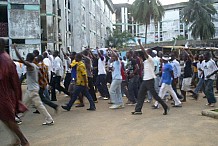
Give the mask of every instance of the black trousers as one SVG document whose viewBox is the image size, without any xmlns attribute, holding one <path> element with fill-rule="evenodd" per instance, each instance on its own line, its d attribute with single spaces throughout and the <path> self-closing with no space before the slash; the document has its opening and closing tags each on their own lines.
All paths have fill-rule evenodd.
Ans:
<svg viewBox="0 0 218 146">
<path fill-rule="evenodd" d="M 88 77 L 88 80 L 89 92 L 93 99 L 93 101 L 97 101 L 96 95 L 94 87 L 94 82 L 92 77 Z"/>
<path fill-rule="evenodd" d="M 59 106 L 58 105 L 52 102 L 44 96 L 44 90 L 45 89 L 41 88 L 39 90 L 39 95 L 43 103 L 49 106 L 54 109 L 55 109 Z"/>
<path fill-rule="evenodd" d="M 138 101 L 136 106 L 135 109 L 136 112 L 141 112 L 142 106 L 143 108 L 144 101 L 146 96 L 145 96 L 147 93 L 147 91 L 151 91 L 150 92 L 155 100 L 159 102 L 162 106 L 165 109 L 169 108 L 168 107 L 164 101 L 159 97 L 155 90 L 154 85 L 154 79 L 150 79 L 152 80 L 143 80 L 140 87 L 138 94 Z"/>
<path fill-rule="evenodd" d="M 183 99 L 183 98 L 177 91 L 177 85 L 174 81 L 173 79 L 172 83 L 172 87 L 174 91 L 179 99 Z"/>
<path fill-rule="evenodd" d="M 68 95 L 69 95 L 68 91 L 63 87 L 60 85 L 61 77 L 62 76 L 54 76 L 52 79 L 52 87 L 51 96 L 52 94 L 51 99 L 53 101 L 57 101 L 56 96 L 56 90 L 55 92 L 56 88 L 60 93 L 62 91 L 63 92 Z"/>
<path fill-rule="evenodd" d="M 69 86 L 71 82 L 72 77 L 71 79 L 71 73 L 67 73 L 65 77 L 64 84 L 65 89 L 68 90 Z"/>
</svg>

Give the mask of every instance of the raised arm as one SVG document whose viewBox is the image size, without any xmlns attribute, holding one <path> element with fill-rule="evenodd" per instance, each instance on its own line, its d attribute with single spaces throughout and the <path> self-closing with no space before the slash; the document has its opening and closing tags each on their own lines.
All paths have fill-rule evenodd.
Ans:
<svg viewBox="0 0 218 146">
<path fill-rule="evenodd" d="M 150 58 L 149 57 L 147 53 L 141 43 L 141 41 L 142 40 L 138 39 L 138 42 L 141 49 L 146 59 Z"/>
<path fill-rule="evenodd" d="M 110 48 L 107 49 L 110 50 L 112 54 L 112 55 L 116 57 L 116 59 L 117 61 L 119 57 L 117 53 L 115 52 Z"/>
<path fill-rule="evenodd" d="M 32 66 L 29 62 L 24 60 L 21 56 L 18 50 L 17 49 L 17 45 L 15 44 L 13 44 L 12 47 L 14 49 L 17 56 L 21 63 L 22 63 L 27 66 L 32 67 Z"/>
<path fill-rule="evenodd" d="M 67 56 L 62 47 L 61 50 L 65 58 Z"/>
<path fill-rule="evenodd" d="M 96 50 L 97 48 L 97 52 L 102 61 L 104 60 L 104 57 L 100 52 L 97 46 Z"/>
</svg>

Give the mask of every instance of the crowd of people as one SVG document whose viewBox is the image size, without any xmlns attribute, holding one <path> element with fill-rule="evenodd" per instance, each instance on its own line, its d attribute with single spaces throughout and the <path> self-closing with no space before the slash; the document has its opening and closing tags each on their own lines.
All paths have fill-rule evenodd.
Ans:
<svg viewBox="0 0 218 146">
<path fill-rule="evenodd" d="M 119 53 L 109 47 L 106 53 L 96 47 L 97 53 L 93 53 L 89 47 L 83 51 L 78 53 L 69 51 L 65 52 L 61 48 L 61 52 L 57 51 L 52 52 L 48 49 L 40 55 L 39 50 L 34 50 L 33 53 L 28 53 L 25 60 L 21 56 L 15 44 L 10 46 L 15 50 L 18 60 L 13 62 L 4 50 L 4 41 L 1 39 L 0 48 L 0 88 L 4 91 L 0 93 L 1 102 L 0 105 L 0 118 L 7 127 L 17 135 L 16 142 L 25 145 L 30 145 L 15 122 L 21 122 L 20 118 L 23 114 L 19 107 L 24 105 L 28 107 L 32 104 L 36 109 L 35 113 L 40 113 L 44 116 L 45 120 L 41 125 L 54 125 L 54 120 L 44 105 L 45 104 L 54 109 L 57 113 L 60 106 L 53 101 L 57 101 L 56 95 L 57 91 L 62 92 L 70 97 L 69 102 L 61 106 L 63 110 L 70 111 L 76 100 L 80 100 L 76 107 L 84 107 L 84 96 L 88 99 L 90 106 L 87 110 L 92 111 L 97 110 L 95 105 L 100 99 L 105 100 L 109 100 L 110 109 L 120 109 L 125 107 L 125 105 L 135 106 L 135 110 L 130 114 L 137 115 L 142 114 L 142 109 L 144 102 L 153 102 L 152 108 L 156 109 L 160 108 L 159 103 L 164 109 L 163 115 L 167 115 L 169 111 L 169 106 L 166 101 L 168 100 L 167 96 L 170 95 L 172 102 L 172 107 L 178 108 L 182 108 L 182 102 L 186 102 L 186 96 L 187 92 L 192 94 L 193 99 L 198 100 L 199 92 L 203 92 L 207 101 L 207 106 L 214 107 L 216 102 L 214 94 L 214 83 L 218 69 L 215 61 L 212 59 L 214 54 L 208 51 L 201 54 L 195 54 L 194 56 L 190 50 L 181 48 L 179 55 L 177 51 L 173 51 L 164 54 L 160 51 L 149 49 L 145 49 L 142 45 L 140 40 L 138 40 L 140 51 L 135 51 L 131 50 L 127 52 L 126 56 L 121 57 Z M 22 98 L 21 89 L 21 84 L 26 77 L 27 89 L 24 98 Z M 124 103 L 123 96 L 127 97 L 127 103 Z M 60 53 L 63 54 L 63 59 L 60 58 Z M 99 97 L 95 96 L 98 91 Z M 191 85 L 195 88 L 193 91 Z M 64 87 L 62 85 L 62 78 Z"/>
</svg>

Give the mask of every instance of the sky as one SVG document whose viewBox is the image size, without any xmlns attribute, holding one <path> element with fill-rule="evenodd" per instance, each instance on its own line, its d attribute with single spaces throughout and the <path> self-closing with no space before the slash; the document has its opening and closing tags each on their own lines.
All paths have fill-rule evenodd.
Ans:
<svg viewBox="0 0 218 146">
<path fill-rule="evenodd" d="M 161 0 L 159 1 L 163 4 L 161 5 L 166 5 L 176 3 L 189 1 L 187 0 Z M 114 4 L 121 3 L 126 3 L 128 0 L 112 0 Z M 130 3 L 131 3 L 135 0 L 129 0 Z"/>
</svg>

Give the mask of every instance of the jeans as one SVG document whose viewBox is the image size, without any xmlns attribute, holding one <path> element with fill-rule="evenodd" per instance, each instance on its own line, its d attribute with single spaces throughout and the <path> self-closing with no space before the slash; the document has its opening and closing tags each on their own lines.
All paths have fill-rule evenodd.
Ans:
<svg viewBox="0 0 218 146">
<path fill-rule="evenodd" d="M 74 103 L 77 99 L 77 98 L 81 92 L 84 96 L 86 96 L 90 104 L 90 108 L 95 108 L 95 105 L 93 100 L 89 92 L 88 93 L 88 88 L 84 86 L 81 86 L 75 85 L 75 87 L 74 87 L 72 95 L 70 100 L 67 105 L 68 108 L 70 109 Z"/>
<path fill-rule="evenodd" d="M 137 112 L 141 112 L 141 110 L 143 106 L 145 98 L 145 93 L 146 95 L 147 91 L 150 91 L 154 99 L 160 103 L 163 107 L 166 110 L 168 107 L 164 101 L 160 98 L 155 90 L 154 85 L 154 79 L 150 79 L 152 80 L 143 80 L 143 81 L 140 87 L 138 94 L 138 101 L 136 105 L 135 110 Z"/>
<path fill-rule="evenodd" d="M 123 80 L 121 84 L 121 93 L 126 95 L 127 99 L 129 99 L 129 95 L 128 86 L 128 82 L 125 80 Z"/>
<path fill-rule="evenodd" d="M 45 89 L 41 88 L 39 90 L 39 95 L 43 103 L 53 108 L 54 109 L 55 109 L 59 106 L 58 105 L 52 102 L 47 98 L 45 97 L 44 92 Z"/>
<path fill-rule="evenodd" d="M 208 79 L 209 80 L 205 80 L 205 94 L 207 98 L 209 104 L 216 103 L 216 99 L 214 95 L 214 93 L 213 84 L 214 80 Z"/>
<path fill-rule="evenodd" d="M 108 97 L 109 97 L 109 92 L 108 91 L 106 78 L 106 74 L 100 74 L 99 76 L 98 74 L 96 81 L 96 85 L 98 89 L 99 93 L 100 91 L 101 96 L 104 96 L 105 98 L 105 96 Z"/>
<path fill-rule="evenodd" d="M 137 102 L 138 88 L 138 83 L 139 85 L 138 79 L 139 81 L 139 76 L 137 75 L 133 77 L 134 78 L 129 79 L 128 87 L 129 95 L 129 101 L 135 103 Z"/>
<path fill-rule="evenodd" d="M 109 91 L 112 104 L 113 103 L 116 105 L 123 105 L 123 102 L 121 90 L 121 86 L 122 80 L 112 80 L 112 81 Z"/>
<path fill-rule="evenodd" d="M 204 86 L 204 78 L 199 78 L 198 84 L 197 85 L 194 91 L 197 95 L 198 93 L 201 89 L 205 90 L 203 89 L 205 88 L 201 88 Z"/>
<path fill-rule="evenodd" d="M 49 100 L 51 100 L 50 97 L 49 91 L 47 87 L 44 89 L 44 93 L 43 93 L 45 97 Z"/>
<path fill-rule="evenodd" d="M 58 100 L 56 98 L 56 91 L 54 90 L 58 89 L 56 90 L 61 91 L 68 95 L 69 94 L 67 90 L 60 85 L 61 77 L 62 76 L 54 76 L 52 79 L 52 90 L 51 94 L 52 94 L 51 100 L 54 101 Z"/>
</svg>

